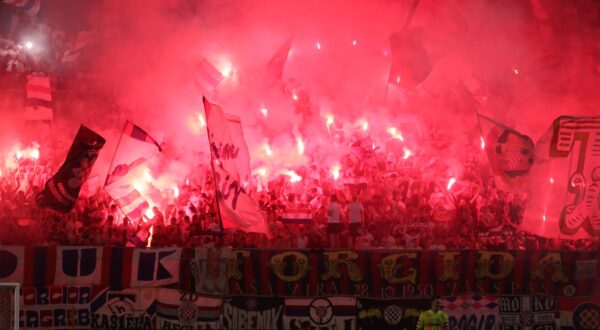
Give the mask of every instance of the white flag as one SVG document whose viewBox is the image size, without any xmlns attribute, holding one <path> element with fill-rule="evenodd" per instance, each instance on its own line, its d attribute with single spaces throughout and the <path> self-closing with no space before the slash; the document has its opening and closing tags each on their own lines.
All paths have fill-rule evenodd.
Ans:
<svg viewBox="0 0 600 330">
<path fill-rule="evenodd" d="M 221 108 L 204 98 L 203 100 L 205 108 L 211 154 L 216 179 L 217 195 L 222 223 L 225 229 L 234 228 L 249 232 L 268 233 L 265 219 L 254 199 L 245 192 L 239 166 L 243 164 L 249 163 L 249 154 L 242 134 L 240 121 L 240 130 L 235 130 L 236 139 L 233 135 L 231 125 Z"/>
</svg>

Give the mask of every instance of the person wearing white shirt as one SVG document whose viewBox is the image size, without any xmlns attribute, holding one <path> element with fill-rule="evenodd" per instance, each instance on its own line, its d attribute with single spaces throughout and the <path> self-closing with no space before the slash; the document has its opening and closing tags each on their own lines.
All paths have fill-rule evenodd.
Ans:
<svg viewBox="0 0 600 330">
<path fill-rule="evenodd" d="M 327 208 L 327 212 L 328 226 L 327 228 L 330 245 L 331 248 L 339 248 L 339 235 L 342 230 L 343 226 L 341 222 L 341 215 L 340 206 L 337 200 L 337 196 L 333 194 L 330 198 L 330 202 Z"/>
<path fill-rule="evenodd" d="M 364 218 L 364 209 L 361 203 L 358 202 L 356 196 L 352 196 L 352 200 L 346 207 L 346 211 L 349 223 L 348 248 L 354 248 L 355 243 L 358 232 Z"/>
</svg>

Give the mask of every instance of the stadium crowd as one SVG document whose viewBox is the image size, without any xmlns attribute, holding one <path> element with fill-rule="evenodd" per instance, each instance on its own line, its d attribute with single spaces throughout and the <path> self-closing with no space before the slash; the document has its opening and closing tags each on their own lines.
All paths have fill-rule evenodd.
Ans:
<svg viewBox="0 0 600 330">
<path fill-rule="evenodd" d="M 31 160 L 22 160 L 16 170 L 2 173 L 0 180 L 0 245 L 105 245 L 122 246 L 132 242 L 139 246 L 180 246 L 191 247 L 228 246 L 252 248 L 316 248 L 457 249 L 561 249 L 590 250 L 599 248 L 596 242 L 585 240 L 570 241 L 537 237 L 518 230 L 527 196 L 499 191 L 494 184 L 494 180 L 485 176 L 486 169 L 472 157 L 465 165 L 465 174 L 450 188 L 436 176 L 433 168 L 416 168 L 404 162 L 394 162 L 380 152 L 373 157 L 372 166 L 364 166 L 361 183 L 347 184 L 349 177 L 334 178 L 315 164 L 296 170 L 305 179 L 294 183 L 285 175 L 274 178 L 261 192 L 253 188 L 252 195 L 259 203 L 268 223 L 269 235 L 223 230 L 219 224 L 210 173 L 205 171 L 192 177 L 204 177 L 180 186 L 180 194 L 175 200 L 172 196 L 163 208 L 154 207 L 152 212 L 146 212 L 142 219 L 127 219 L 101 188 L 94 192 L 84 188 L 75 208 L 68 214 L 60 214 L 37 208 L 34 199 L 46 180 L 53 174 L 54 166 L 42 160 L 37 164 Z M 282 219 L 289 210 L 302 210 L 313 219 L 304 224 L 287 223 Z M 352 162 L 347 160 L 346 166 L 361 164 Z"/>
</svg>

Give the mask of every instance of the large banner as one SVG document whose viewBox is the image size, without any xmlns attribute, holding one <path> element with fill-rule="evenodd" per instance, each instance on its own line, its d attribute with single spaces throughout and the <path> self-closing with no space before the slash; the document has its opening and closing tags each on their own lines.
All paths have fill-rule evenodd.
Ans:
<svg viewBox="0 0 600 330">
<path fill-rule="evenodd" d="M 560 298 L 558 302 L 558 307 L 560 314 L 560 325 L 562 330 L 585 330 L 600 329 L 600 296 L 592 296 L 594 297 L 576 298 Z"/>
<path fill-rule="evenodd" d="M 90 306 L 93 294 L 91 286 L 53 286 L 49 287 L 23 287 L 19 309 L 20 315 L 20 328 L 25 329 L 89 329 L 92 321 Z"/>
<path fill-rule="evenodd" d="M 187 329 L 200 329 L 213 330 L 222 329 L 220 317 L 222 310 L 223 299 L 221 298 L 200 296 L 192 293 L 182 293 L 177 290 L 171 289 L 161 288 L 157 297 L 156 314 L 156 329 L 176 329 L 180 330 Z"/>
<path fill-rule="evenodd" d="M 600 288 L 594 283 L 600 274 L 597 252 L 513 251 L 389 251 L 375 250 L 363 251 L 345 250 L 320 252 L 300 250 L 242 250 L 231 250 L 226 273 L 222 268 L 225 264 L 216 262 L 216 254 L 212 259 L 212 276 L 208 276 L 211 289 L 226 275 L 229 283 L 228 294 L 239 296 L 270 296 L 307 297 L 343 295 L 377 299 L 420 298 L 436 296 L 483 295 L 500 295 L 535 294 L 568 297 L 595 294 Z M 210 294 L 206 289 L 195 285 L 189 279 L 181 278 L 182 289 L 204 294 Z M 190 269 L 182 271 L 182 276 L 192 277 Z M 183 265 L 191 265 L 193 260 L 182 260 Z"/>
<path fill-rule="evenodd" d="M 498 328 L 499 311 L 497 297 L 491 296 L 483 296 L 475 295 L 473 296 L 443 297 L 441 301 L 442 310 L 448 314 L 448 318 L 449 328 L 453 330 L 469 330 L 473 329 L 482 330 L 494 330 Z"/>
<path fill-rule="evenodd" d="M 125 289 L 126 290 L 115 291 L 105 288 L 95 295 L 90 307 L 92 315 L 91 329 L 155 329 L 156 305 L 156 301 L 159 289 L 155 288 Z"/>
<path fill-rule="evenodd" d="M 200 295 L 219 296 L 300 297 L 335 296 L 339 295 L 375 299 L 427 298 L 434 296 L 488 295 L 492 296 L 515 295 L 544 295 L 558 297 L 576 297 L 600 295 L 600 266 L 598 252 L 552 251 L 485 251 L 469 250 L 457 251 L 313 250 L 273 250 L 214 248 L 183 249 L 179 248 L 144 249 L 115 247 L 34 247 L 0 246 L 0 282 L 19 282 L 22 286 L 83 285 L 94 285 L 100 281 L 100 286 L 118 290 L 129 288 L 168 286 Z"/>
</svg>

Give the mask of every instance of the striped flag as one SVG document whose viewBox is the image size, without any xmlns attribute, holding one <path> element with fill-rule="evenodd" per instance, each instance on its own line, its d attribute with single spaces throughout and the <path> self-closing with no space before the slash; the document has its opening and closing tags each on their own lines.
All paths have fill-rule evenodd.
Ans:
<svg viewBox="0 0 600 330">
<path fill-rule="evenodd" d="M 224 77 L 220 71 L 209 62 L 206 58 L 202 58 L 196 66 L 195 84 L 202 93 L 206 93 L 210 92 L 216 88 L 220 83 Z"/>
<path fill-rule="evenodd" d="M 79 31 L 76 36 L 71 48 L 65 50 L 61 59 L 61 63 L 65 64 L 66 63 L 75 62 L 79 58 L 82 51 L 87 45 L 91 43 L 96 34 L 96 30 L 91 30 L 87 31 Z"/>
<path fill-rule="evenodd" d="M 49 120 L 49 121 L 53 120 L 53 111 L 51 89 L 49 77 L 36 74 L 27 75 L 26 93 L 25 114 L 26 119 L 31 121 L 40 120 L 44 121 Z"/>
<path fill-rule="evenodd" d="M 313 220 L 310 210 L 294 209 L 289 209 L 282 213 L 280 217 L 280 221 L 285 224 L 311 224 Z"/>
<path fill-rule="evenodd" d="M 105 181 L 105 189 L 126 216 L 135 223 L 135 221 L 140 219 L 145 209 L 151 205 L 152 195 L 144 195 L 143 192 L 136 189 L 136 183 L 140 182 L 143 175 L 143 165 L 156 154 L 161 151 L 160 145 L 144 130 L 131 122 L 127 121 L 124 127 Z"/>
</svg>

